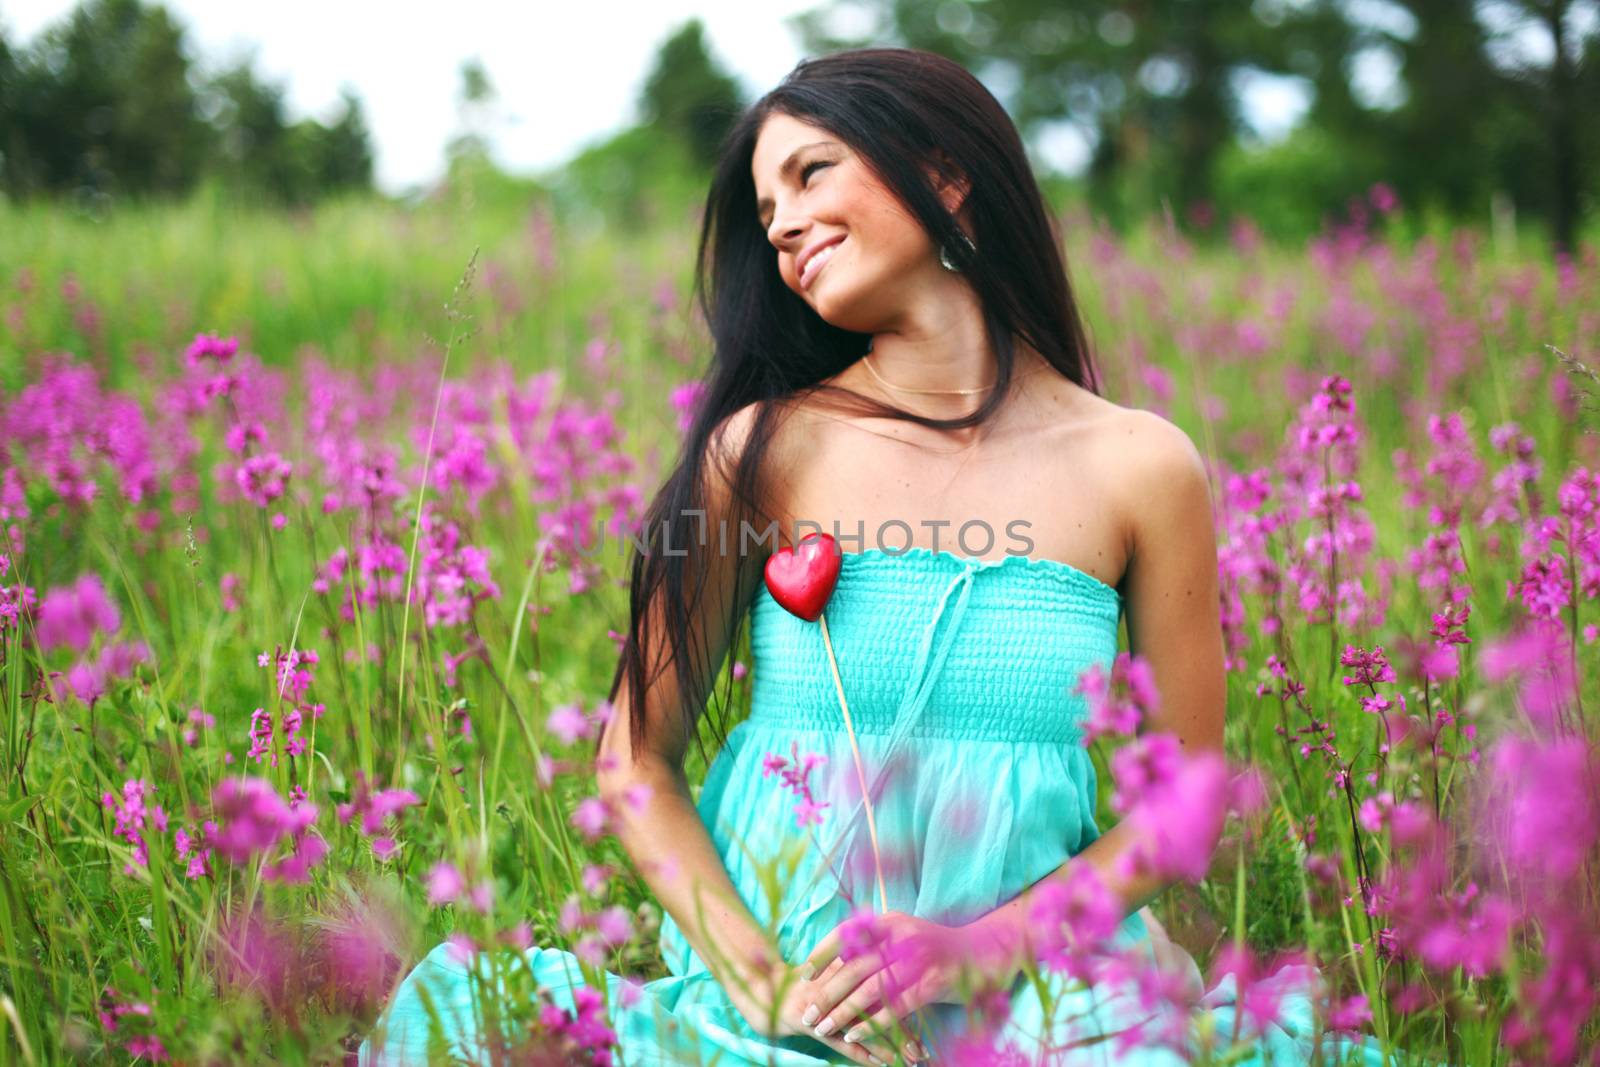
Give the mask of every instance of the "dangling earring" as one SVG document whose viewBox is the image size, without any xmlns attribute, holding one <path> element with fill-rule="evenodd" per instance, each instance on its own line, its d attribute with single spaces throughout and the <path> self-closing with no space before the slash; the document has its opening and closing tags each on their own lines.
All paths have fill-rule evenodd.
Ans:
<svg viewBox="0 0 1600 1067">
<path fill-rule="evenodd" d="M 948 244 L 940 248 L 940 262 L 945 269 L 956 273 L 960 268 L 952 259 Z M 957 230 L 957 236 L 966 249 L 966 256 L 970 256 L 975 253 L 975 244 L 964 232 Z"/>
</svg>

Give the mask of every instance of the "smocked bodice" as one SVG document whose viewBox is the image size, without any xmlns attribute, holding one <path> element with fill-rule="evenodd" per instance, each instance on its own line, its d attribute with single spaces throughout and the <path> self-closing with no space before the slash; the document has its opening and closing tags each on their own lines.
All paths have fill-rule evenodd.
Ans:
<svg viewBox="0 0 1600 1067">
<path fill-rule="evenodd" d="M 838 582 L 825 613 L 856 733 L 972 741 L 1072 743 L 1080 739 L 1083 698 L 1070 692 L 1083 669 L 1114 656 L 1122 599 L 1115 589 L 1068 564 L 1016 555 L 985 560 L 916 548 L 895 555 L 879 550 L 844 554 Z M 751 608 L 752 655 L 755 662 L 751 719 L 761 725 L 844 729 L 844 721 L 818 622 L 808 622 L 784 610 L 762 585 Z"/>
</svg>

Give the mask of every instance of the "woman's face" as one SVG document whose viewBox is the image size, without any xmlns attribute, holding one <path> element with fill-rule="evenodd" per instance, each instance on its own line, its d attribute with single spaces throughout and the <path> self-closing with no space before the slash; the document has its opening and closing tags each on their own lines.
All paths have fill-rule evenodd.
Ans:
<svg viewBox="0 0 1600 1067">
<path fill-rule="evenodd" d="M 875 333 L 889 326 L 906 305 L 906 297 L 927 283 L 929 269 L 938 272 L 937 254 L 923 229 L 853 150 L 828 130 L 779 112 L 764 121 L 751 160 L 760 223 L 775 250 L 782 280 L 828 322 L 843 329 Z"/>
</svg>

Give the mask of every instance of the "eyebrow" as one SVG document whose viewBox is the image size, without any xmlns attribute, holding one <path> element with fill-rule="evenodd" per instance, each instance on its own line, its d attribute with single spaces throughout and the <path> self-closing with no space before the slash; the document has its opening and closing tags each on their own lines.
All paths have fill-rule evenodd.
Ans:
<svg viewBox="0 0 1600 1067">
<path fill-rule="evenodd" d="M 800 153 L 808 149 L 837 144 L 833 141 L 819 141 L 797 147 L 785 160 L 780 166 L 779 171 L 780 177 L 788 174 L 793 171 Z M 771 198 L 763 197 L 757 200 L 758 219 L 764 217 L 765 213 L 773 207 L 773 202 Z"/>
</svg>

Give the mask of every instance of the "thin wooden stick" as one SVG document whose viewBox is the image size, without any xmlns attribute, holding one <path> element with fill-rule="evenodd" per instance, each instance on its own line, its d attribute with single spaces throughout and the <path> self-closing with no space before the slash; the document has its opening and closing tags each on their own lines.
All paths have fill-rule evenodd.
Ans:
<svg viewBox="0 0 1600 1067">
<path fill-rule="evenodd" d="M 881 905 L 885 914 L 889 910 L 873 812 L 862 759 L 847 704 L 824 612 L 819 618 L 821 630 L 854 756 L 862 791 L 878 883 Z"/>
<path fill-rule="evenodd" d="M 889 909 L 873 811 L 861 756 L 844 692 L 824 612 L 819 618 L 823 638 L 852 749 L 861 786 L 878 884 L 880 901 L 883 913 L 888 913 Z M 912 1011 L 910 1018 L 914 1018 L 926 1031 L 927 1023 L 922 1017 L 922 1010 Z M 907 1027 L 907 1032 L 922 1048 L 921 1034 Z"/>
</svg>

